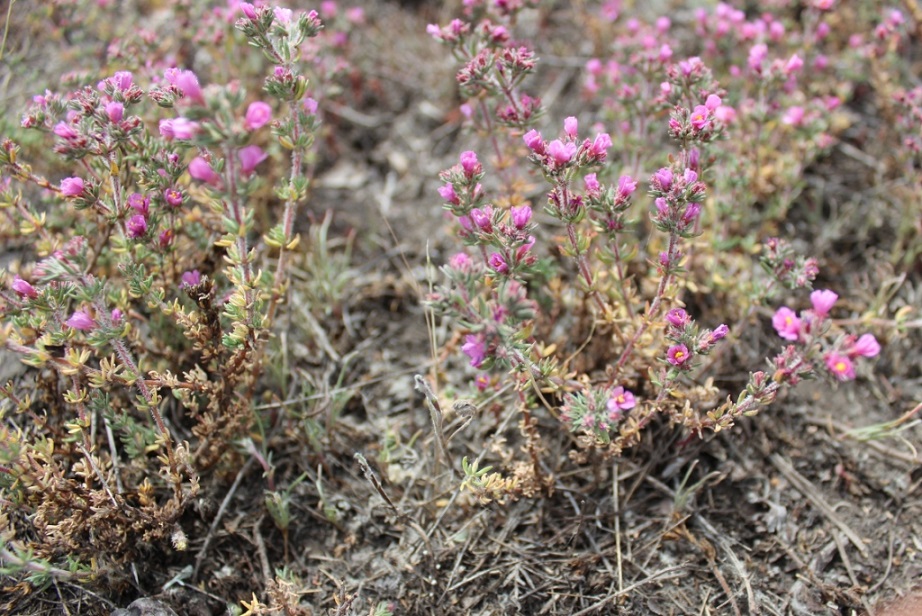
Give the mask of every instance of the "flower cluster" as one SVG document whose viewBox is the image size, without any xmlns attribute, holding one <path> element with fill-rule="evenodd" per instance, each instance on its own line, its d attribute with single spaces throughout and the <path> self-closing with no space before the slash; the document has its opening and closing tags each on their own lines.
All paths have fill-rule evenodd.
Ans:
<svg viewBox="0 0 922 616">
<path fill-rule="evenodd" d="M 571 431 L 588 434 L 599 444 L 606 445 L 611 442 L 611 433 L 623 420 L 627 412 L 636 407 L 638 402 L 633 393 L 620 385 L 615 387 L 586 389 L 566 394 L 560 412 L 560 419 Z"/>
<path fill-rule="evenodd" d="M 837 294 L 829 290 L 816 290 L 810 294 L 812 309 L 798 313 L 786 306 L 779 307 L 772 319 L 772 325 L 780 337 L 802 347 L 810 348 L 815 341 L 821 341 L 829 328 L 829 313 L 838 298 Z M 875 337 L 869 333 L 858 336 L 848 334 L 840 337 L 831 345 L 824 345 L 822 352 L 823 363 L 831 375 L 842 382 L 856 378 L 854 361 L 861 357 L 872 358 L 880 353 L 880 346 Z M 776 368 L 783 373 L 790 370 L 791 362 L 789 356 L 776 360 Z M 793 349 L 788 354 L 793 354 Z"/>
</svg>

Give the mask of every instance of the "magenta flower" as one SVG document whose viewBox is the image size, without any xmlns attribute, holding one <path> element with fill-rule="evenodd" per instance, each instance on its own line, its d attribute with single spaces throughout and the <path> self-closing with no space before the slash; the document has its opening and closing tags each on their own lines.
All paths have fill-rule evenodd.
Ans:
<svg viewBox="0 0 922 616">
<path fill-rule="evenodd" d="M 311 115 L 316 115 L 318 110 L 318 102 L 314 99 L 310 97 L 306 97 L 303 102 L 303 105 L 306 112 Z"/>
<path fill-rule="evenodd" d="M 868 358 L 877 356 L 880 352 L 881 348 L 880 345 L 874 336 L 870 334 L 862 334 L 854 344 L 848 351 L 849 355 L 868 357 Z"/>
<path fill-rule="evenodd" d="M 706 105 L 699 105 L 694 108 L 689 118 L 689 121 L 693 129 L 697 131 L 700 131 L 708 127 L 710 111 Z"/>
<path fill-rule="evenodd" d="M 241 173 L 245 176 L 250 175 L 260 163 L 267 159 L 268 155 L 258 145 L 251 145 L 243 148 L 238 152 L 238 157 L 241 163 Z"/>
<path fill-rule="evenodd" d="M 149 211 L 149 207 L 150 199 L 138 193 L 132 193 L 127 200 L 128 206 L 140 214 L 147 215 Z"/>
<path fill-rule="evenodd" d="M 63 196 L 68 197 L 78 197 L 82 195 L 84 191 L 84 181 L 78 177 L 71 177 L 61 180 L 60 189 Z"/>
<path fill-rule="evenodd" d="M 517 229 L 521 230 L 525 228 L 531 219 L 533 213 L 531 207 L 527 205 L 524 205 L 511 208 L 511 217 L 513 225 Z"/>
<path fill-rule="evenodd" d="M 796 341 L 799 337 L 802 323 L 800 318 L 789 307 L 782 307 L 777 310 L 772 319 L 772 324 L 779 336 L 787 340 Z"/>
<path fill-rule="evenodd" d="M 674 180 L 674 176 L 672 172 L 669 168 L 661 168 L 653 174 L 652 181 L 652 185 L 653 189 L 662 192 L 669 192 Z"/>
<path fill-rule="evenodd" d="M 53 129 L 54 134 L 61 138 L 69 140 L 71 139 L 75 139 L 78 135 L 77 131 L 72 127 L 65 122 L 61 121 L 56 124 Z"/>
<path fill-rule="evenodd" d="M 239 8 L 244 15 L 246 17 L 251 20 L 256 20 L 258 16 L 255 8 L 253 4 L 248 2 L 242 2 L 239 4 Z"/>
<path fill-rule="evenodd" d="M 482 166 L 478 159 L 477 154 L 472 151 L 466 151 L 461 153 L 460 158 L 460 163 L 466 177 L 471 178 L 478 174 L 482 171 Z"/>
<path fill-rule="evenodd" d="M 261 101 L 257 101 L 249 104 L 245 117 L 245 126 L 247 130 L 255 130 L 267 124 L 271 119 L 272 115 L 271 108 L 267 103 Z"/>
<path fill-rule="evenodd" d="M 566 136 L 572 140 L 577 138 L 578 130 L 578 122 L 577 118 L 572 116 L 566 118 L 564 122 L 564 129 Z"/>
<path fill-rule="evenodd" d="M 722 339 L 729 333 L 729 328 L 726 324 L 722 324 L 715 328 L 709 335 L 709 341 L 713 343 Z"/>
<path fill-rule="evenodd" d="M 468 254 L 461 252 L 452 256 L 449 260 L 449 267 L 458 271 L 467 272 L 472 268 L 473 262 Z"/>
<path fill-rule="evenodd" d="M 112 82 L 119 91 L 124 92 L 130 89 L 133 83 L 133 74 L 129 71 L 117 71 L 111 79 Z"/>
<path fill-rule="evenodd" d="M 637 187 L 637 183 L 631 176 L 625 175 L 619 178 L 618 185 L 618 198 L 625 199 L 632 195 L 635 191 Z"/>
<path fill-rule="evenodd" d="M 753 46 L 750 50 L 748 58 L 748 66 L 755 72 L 761 72 L 762 68 L 762 64 L 767 56 L 768 50 L 766 45 L 762 43 Z"/>
<path fill-rule="evenodd" d="M 146 218 L 142 214 L 138 214 L 131 217 L 126 224 L 127 231 L 130 238 L 135 239 L 143 237 L 147 233 L 148 225 Z"/>
<path fill-rule="evenodd" d="M 613 145 L 609 134 L 605 133 L 599 133 L 596 136 L 589 149 L 589 153 L 590 157 L 599 162 L 604 161 L 607 156 L 607 149 Z"/>
<path fill-rule="evenodd" d="M 490 255 L 488 262 L 489 266 L 495 271 L 500 274 L 508 274 L 509 268 L 505 258 L 500 254 L 495 252 Z"/>
<path fill-rule="evenodd" d="M 190 287 L 199 285 L 201 282 L 201 273 L 197 270 L 192 270 L 182 273 L 181 278 L 180 287 Z"/>
<path fill-rule="evenodd" d="M 205 102 L 198 78 L 192 70 L 183 70 L 178 72 L 175 76 L 173 83 L 183 94 L 187 98 L 196 103 L 201 105 Z"/>
<path fill-rule="evenodd" d="M 667 322 L 678 328 L 683 328 L 691 322 L 691 318 L 685 310 L 681 308 L 674 308 L 667 312 L 666 317 Z"/>
<path fill-rule="evenodd" d="M 123 319 L 123 313 L 120 309 L 116 308 L 110 312 L 110 318 L 113 324 L 118 324 Z"/>
<path fill-rule="evenodd" d="M 14 279 L 11 285 L 12 289 L 20 296 L 23 297 L 34 298 L 38 296 L 38 293 L 32 285 L 17 275 Z"/>
<path fill-rule="evenodd" d="M 182 205 L 184 197 L 182 192 L 175 188 L 170 188 L 164 191 L 164 198 L 167 204 L 174 208 Z"/>
<path fill-rule="evenodd" d="M 190 174 L 194 179 L 206 182 L 210 184 L 215 184 L 220 180 L 220 176 L 214 171 L 209 163 L 202 157 L 198 156 L 191 161 L 188 168 Z"/>
<path fill-rule="evenodd" d="M 855 378 L 854 364 L 848 357 L 835 352 L 830 352 L 825 355 L 824 360 L 827 367 L 832 374 L 840 381 L 847 381 Z"/>
<path fill-rule="evenodd" d="M 688 362 L 691 356 L 686 345 L 682 344 L 670 346 L 667 352 L 667 361 L 671 364 L 677 367 L 682 367 Z"/>
<path fill-rule="evenodd" d="M 96 322 L 84 311 L 75 311 L 69 319 L 64 324 L 73 329 L 84 331 L 90 330 L 96 327 Z"/>
<path fill-rule="evenodd" d="M 586 191 L 592 195 L 599 195 L 601 188 L 600 183 L 598 182 L 596 173 L 592 173 L 585 176 L 584 180 Z"/>
<path fill-rule="evenodd" d="M 576 152 L 577 147 L 575 143 L 564 143 L 560 140 L 554 140 L 548 145 L 547 152 L 557 166 L 562 166 L 566 164 L 572 159 Z"/>
<path fill-rule="evenodd" d="M 105 105 L 105 110 L 108 117 L 111 122 L 116 123 L 120 122 L 122 120 L 124 111 L 124 106 L 122 103 L 115 101 L 111 101 Z"/>
<path fill-rule="evenodd" d="M 492 232 L 492 209 L 489 205 L 482 209 L 478 208 L 471 210 L 470 216 L 476 226 L 486 233 Z"/>
<path fill-rule="evenodd" d="M 292 17 L 293 13 L 291 9 L 279 7 L 273 8 L 275 19 L 282 24 L 287 24 L 291 22 Z"/>
<path fill-rule="evenodd" d="M 165 119 L 160 121 L 159 126 L 159 132 L 164 138 L 185 140 L 190 139 L 195 135 L 199 127 L 198 123 L 183 117 L 179 117 L 174 119 Z"/>
<path fill-rule="evenodd" d="M 462 352 L 470 358 L 470 366 L 477 368 L 481 366 L 486 356 L 486 347 L 485 343 L 481 337 L 477 335 L 467 335 L 465 339 L 465 343 L 461 348 Z"/>
<path fill-rule="evenodd" d="M 545 152 L 545 145 L 541 134 L 536 130 L 532 129 L 526 133 L 523 138 L 528 148 L 538 155 L 543 155 Z"/>
<path fill-rule="evenodd" d="M 797 127 L 803 124 L 805 116 L 805 111 L 803 107 L 799 106 L 792 106 L 786 110 L 781 119 L 782 123 L 785 124 Z"/>
<path fill-rule="evenodd" d="M 446 202 L 455 205 L 459 205 L 460 201 L 451 183 L 447 183 L 438 189 L 439 194 Z"/>
<path fill-rule="evenodd" d="M 618 386 L 612 392 L 606 406 L 609 412 L 610 419 L 615 420 L 620 419 L 623 410 L 628 410 L 636 406 L 636 400 L 632 392 L 625 390 L 623 386 Z"/>
<path fill-rule="evenodd" d="M 795 73 L 799 71 L 803 66 L 803 61 L 796 53 L 786 62 L 784 69 L 785 74 L 790 75 Z"/>
<path fill-rule="evenodd" d="M 814 313 L 819 317 L 823 317 L 827 315 L 832 307 L 838 299 L 838 295 L 830 290 L 815 290 L 810 295 L 811 302 L 813 306 Z"/>
</svg>

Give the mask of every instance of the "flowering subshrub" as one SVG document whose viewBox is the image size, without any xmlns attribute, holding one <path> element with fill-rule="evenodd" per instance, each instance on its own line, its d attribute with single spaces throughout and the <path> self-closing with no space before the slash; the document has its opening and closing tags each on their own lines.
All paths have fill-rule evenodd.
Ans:
<svg viewBox="0 0 922 616">
<path fill-rule="evenodd" d="M 3 562 L 40 576 L 55 571 L 56 561 L 66 555 L 70 575 L 85 575 L 137 557 L 141 551 L 170 539 L 178 551 L 188 546 L 179 518 L 199 490 L 199 473 L 233 461 L 236 441 L 247 435 L 256 418 L 252 401 L 266 356 L 266 339 L 289 284 L 288 267 L 299 239 L 295 231 L 296 212 L 307 196 L 306 158 L 319 125 L 316 101 L 307 96 L 308 80 L 300 60 L 302 46 L 323 28 L 317 13 L 242 4 L 224 27 L 229 37 L 233 26 L 274 65 L 258 91 L 249 92 L 237 80 L 211 84 L 191 70 L 160 64 L 137 71 L 120 70 L 96 83 L 36 96 L 22 120 L 22 127 L 41 132 L 66 170 L 60 179 L 43 178 L 21 155 L 20 147 L 8 138 L 1 144 L 3 233 L 28 247 L 27 256 L 6 276 L 0 311 L 5 345 L 38 374 L 32 389 L 2 388 L 4 422 L 0 442 Z M 262 171 L 268 159 L 288 158 L 287 175 L 271 176 L 282 210 L 278 224 L 260 234 L 255 222 L 255 195 L 263 193 Z M 180 440 L 177 423 L 192 441 Z"/>
<path fill-rule="evenodd" d="M 727 354 L 726 344 L 751 322 L 758 306 L 786 289 L 809 288 L 820 270 L 815 259 L 797 256 L 786 241 L 754 235 L 745 242 L 762 242 L 764 278 L 748 275 L 749 289 L 725 296 L 740 305 L 723 306 L 715 318 L 735 320 L 733 328 L 718 320 L 706 327 L 682 301 L 706 281 L 705 254 L 726 247 L 749 205 L 767 192 L 760 169 L 773 166 L 782 185 L 795 186 L 806 164 L 830 142 L 825 118 L 839 103 L 813 80 L 802 85 L 812 98 L 807 102 L 797 90 L 805 61 L 822 71 L 828 62 L 819 50 L 829 31 L 821 7 L 809 7 L 802 32 L 787 35 L 784 22 L 768 13 L 748 22 L 743 13 L 720 4 L 715 13 L 698 12 L 699 55 L 678 56 L 682 43 L 671 38 L 668 17 L 647 26 L 632 18 L 618 28 L 611 60 L 591 59 L 586 66 L 585 94 L 604 101 L 594 116 L 616 130 L 592 123 L 592 133 L 580 131 L 585 122 L 569 116 L 546 136 L 536 128 L 537 108 L 521 103 L 524 76 L 534 69 L 536 54 L 511 34 L 513 10 L 474 11 L 471 22 L 456 20 L 444 27 L 429 26 L 430 34 L 466 63 L 456 76 L 463 93 L 478 99 L 478 125 L 489 135 L 499 177 L 495 181 L 475 151 L 462 152 L 459 163 L 442 173 L 440 195 L 454 222 L 458 238 L 470 248 L 451 257 L 443 270 L 448 282 L 430 295 L 429 304 L 464 333 L 462 352 L 469 360 L 477 390 L 492 393 L 507 372 L 514 378 L 530 462 L 528 473 L 517 468 L 514 495 L 550 485 L 537 460 L 543 447 L 535 416 L 541 406 L 578 437 L 575 458 L 585 461 L 591 448 L 613 457 L 639 441 L 645 428 L 658 414 L 698 435 L 731 427 L 738 417 L 752 415 L 803 378 L 855 379 L 857 358 L 877 356 L 879 345 L 871 334 L 854 335 L 837 329 L 829 315 L 838 296 L 828 289 L 811 293 L 812 310 L 778 309 L 771 321 L 780 338 L 791 343 L 769 362 L 770 371 L 753 370 L 744 389 L 722 404 L 712 376 L 702 384 L 697 372 L 710 354 Z M 522 161 L 527 161 L 546 185 L 544 199 L 525 192 Z M 782 150 L 777 139 L 802 145 L 793 159 L 765 159 Z M 510 58 L 529 58 L 528 70 L 513 70 Z M 772 210 L 781 217 L 793 196 Z"/>
</svg>

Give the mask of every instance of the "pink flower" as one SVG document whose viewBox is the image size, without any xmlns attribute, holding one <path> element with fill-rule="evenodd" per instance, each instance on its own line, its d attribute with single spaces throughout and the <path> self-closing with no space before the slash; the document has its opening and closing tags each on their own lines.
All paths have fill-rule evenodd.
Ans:
<svg viewBox="0 0 922 616">
<path fill-rule="evenodd" d="M 609 134 L 605 133 L 597 134 L 589 149 L 589 155 L 598 162 L 604 161 L 607 156 L 607 149 L 613 145 Z"/>
<path fill-rule="evenodd" d="M 789 307 L 782 307 L 777 310 L 772 319 L 772 324 L 779 336 L 787 340 L 795 341 L 799 338 L 801 327 L 801 320 Z"/>
<path fill-rule="evenodd" d="M 68 197 L 78 197 L 82 195 L 84 191 L 84 181 L 78 177 L 71 177 L 61 180 L 60 189 L 63 196 Z"/>
<path fill-rule="evenodd" d="M 138 193 L 132 193 L 127 200 L 128 205 L 137 212 L 143 215 L 147 215 L 149 211 L 149 207 L 150 199 Z"/>
<path fill-rule="evenodd" d="M 182 70 L 176 74 L 173 82 L 176 87 L 183 93 L 184 97 L 188 98 L 193 102 L 201 105 L 205 102 L 198 78 L 194 72 L 190 70 Z"/>
<path fill-rule="evenodd" d="M 486 233 L 492 232 L 492 209 L 489 205 L 482 209 L 478 208 L 471 210 L 470 215 L 472 220 L 476 226 Z"/>
<path fill-rule="evenodd" d="M 318 110 L 318 102 L 314 99 L 310 97 L 306 97 L 303 102 L 303 105 L 306 112 L 311 115 L 316 115 Z"/>
<path fill-rule="evenodd" d="M 460 163 L 466 177 L 469 179 L 482 172 L 482 167 L 475 152 L 471 151 L 464 151 L 460 157 Z"/>
<path fill-rule="evenodd" d="M 523 138 L 528 148 L 538 155 L 543 155 L 545 152 L 545 147 L 543 139 L 540 133 L 536 130 L 532 129 L 526 133 Z"/>
<path fill-rule="evenodd" d="M 473 267 L 473 262 L 468 254 L 462 252 L 454 254 L 449 260 L 449 266 L 450 268 L 464 272 L 468 271 Z"/>
<path fill-rule="evenodd" d="M 785 74 L 790 75 L 795 73 L 799 71 L 803 66 L 803 61 L 796 53 L 786 62 L 784 69 Z"/>
<path fill-rule="evenodd" d="M 34 298 L 38 296 L 38 293 L 32 285 L 18 276 L 15 276 L 11 286 L 16 293 L 22 297 Z"/>
<path fill-rule="evenodd" d="M 694 108 L 689 118 L 689 121 L 693 129 L 697 131 L 700 131 L 708 127 L 709 122 L 708 118 L 710 114 L 708 107 L 703 105 L 699 105 Z"/>
<path fill-rule="evenodd" d="M 880 345 L 874 336 L 870 334 L 862 334 L 850 349 L 848 349 L 848 354 L 851 356 L 875 357 L 879 354 L 881 349 Z"/>
<path fill-rule="evenodd" d="M 254 5 L 248 2 L 240 2 L 239 7 L 244 16 L 251 20 L 256 20 L 258 16 Z"/>
<path fill-rule="evenodd" d="M 570 116 L 565 119 L 564 124 L 564 131 L 567 137 L 571 139 L 577 139 L 578 129 L 578 121 L 576 117 Z"/>
<path fill-rule="evenodd" d="M 210 164 L 202 157 L 198 156 L 191 161 L 188 168 L 190 174 L 194 179 L 206 182 L 210 184 L 215 184 L 220 180 L 220 176 L 213 170 Z"/>
<path fill-rule="evenodd" d="M 682 344 L 670 346 L 667 352 L 667 361 L 671 364 L 678 367 L 684 366 L 687 363 L 691 356 L 686 345 Z"/>
<path fill-rule="evenodd" d="M 201 273 L 197 270 L 191 270 L 183 273 L 181 276 L 180 288 L 189 287 L 200 285 L 201 281 Z"/>
<path fill-rule="evenodd" d="M 77 131 L 72 127 L 63 121 L 56 124 L 53 129 L 54 134 L 64 139 L 70 140 L 71 139 L 75 139 L 78 135 Z"/>
<path fill-rule="evenodd" d="M 691 318 L 683 308 L 675 308 L 666 313 L 666 321 L 677 328 L 683 328 L 691 322 Z"/>
<path fill-rule="evenodd" d="M 785 124 L 797 127 L 802 125 L 804 120 L 805 112 L 804 108 L 800 106 L 790 106 L 783 115 L 781 121 Z"/>
<path fill-rule="evenodd" d="M 500 274 L 508 274 L 509 268 L 505 258 L 500 254 L 495 252 L 490 255 L 488 262 L 489 266 L 495 271 Z"/>
<path fill-rule="evenodd" d="M 121 102 L 111 101 L 105 105 L 105 110 L 108 117 L 111 122 L 116 123 L 120 122 L 122 120 L 124 111 L 124 106 Z"/>
<path fill-rule="evenodd" d="M 73 329 L 84 331 L 90 330 L 96 327 L 96 322 L 84 311 L 75 311 L 69 319 L 64 324 Z"/>
<path fill-rule="evenodd" d="M 267 159 L 268 155 L 258 145 L 251 145 L 243 148 L 238 152 L 238 157 L 241 163 L 241 173 L 245 176 L 250 175 L 260 163 Z"/>
<path fill-rule="evenodd" d="M 618 187 L 618 198 L 625 199 L 634 193 L 637 187 L 637 182 L 630 176 L 619 176 Z"/>
<path fill-rule="evenodd" d="M 486 347 L 485 343 L 479 335 L 467 335 L 465 339 L 465 343 L 461 348 L 462 352 L 470 358 L 470 365 L 476 368 L 481 366 L 486 356 Z"/>
<path fill-rule="evenodd" d="M 129 71 L 117 71 L 111 79 L 112 82 L 119 91 L 124 92 L 131 88 L 133 81 L 133 74 Z"/>
<path fill-rule="evenodd" d="M 459 205 L 460 201 L 451 183 L 447 183 L 438 189 L 439 194 L 446 202 L 455 205 Z"/>
<path fill-rule="evenodd" d="M 816 290 L 811 293 L 810 297 L 814 312 L 817 316 L 822 317 L 826 316 L 832 307 L 838 299 L 838 295 L 832 291 L 828 290 Z"/>
<path fill-rule="evenodd" d="M 287 24 L 291 22 L 292 17 L 293 13 L 291 9 L 277 7 L 273 9 L 275 18 L 278 21 L 283 24 Z"/>
<path fill-rule="evenodd" d="M 708 111 L 713 112 L 723 103 L 720 97 L 714 94 L 710 94 L 707 98 L 704 105 Z"/>
<path fill-rule="evenodd" d="M 526 205 L 511 208 L 511 217 L 513 225 L 516 229 L 523 230 L 529 222 L 532 216 L 532 210 L 530 206 Z"/>
<path fill-rule="evenodd" d="M 748 66 L 755 72 L 761 73 L 762 68 L 762 64 L 767 56 L 768 50 L 765 44 L 760 43 L 753 46 L 750 50 L 748 58 Z"/>
<path fill-rule="evenodd" d="M 248 130 L 254 130 L 260 128 L 269 122 L 272 116 L 271 107 L 266 103 L 261 101 L 257 101 L 249 104 L 245 117 L 245 128 Z"/>
<path fill-rule="evenodd" d="M 111 311 L 110 316 L 111 321 L 115 324 L 118 324 L 123 319 L 123 313 L 120 309 L 116 308 Z"/>
<path fill-rule="evenodd" d="M 129 238 L 135 239 L 143 237 L 147 232 L 148 226 L 146 218 L 140 214 L 132 216 L 126 224 Z"/>
<path fill-rule="evenodd" d="M 654 190 L 665 193 L 669 191 L 672 186 L 674 179 L 672 171 L 667 168 L 661 168 L 653 174 L 652 183 Z"/>
<path fill-rule="evenodd" d="M 568 143 L 564 144 L 561 140 L 553 140 L 548 146 L 547 150 L 548 154 L 554 161 L 557 166 L 562 166 L 566 164 L 572 159 L 576 152 L 577 147 L 575 143 Z"/>
<path fill-rule="evenodd" d="M 199 126 L 198 123 L 183 117 L 179 117 L 174 119 L 165 119 L 160 121 L 159 126 L 160 135 L 168 139 L 179 139 L 183 140 L 192 138 L 198 130 Z"/>
<path fill-rule="evenodd" d="M 841 355 L 835 352 L 830 352 L 825 355 L 824 360 L 827 367 L 832 374 L 840 381 L 847 381 L 855 378 L 854 364 L 847 356 Z"/>
<path fill-rule="evenodd" d="M 587 192 L 591 194 L 598 194 L 600 191 L 600 184 L 597 179 L 597 173 L 593 173 L 585 176 L 584 181 Z"/>
<path fill-rule="evenodd" d="M 178 207 L 182 204 L 184 199 L 183 194 L 181 191 L 175 188 L 170 188 L 164 191 L 164 199 L 169 206 L 174 207 Z"/>
<path fill-rule="evenodd" d="M 633 394 L 621 386 L 617 386 L 612 392 L 606 406 L 609 412 L 610 419 L 615 420 L 619 420 L 622 414 L 621 411 L 630 409 L 636 407 L 636 400 Z"/>
</svg>

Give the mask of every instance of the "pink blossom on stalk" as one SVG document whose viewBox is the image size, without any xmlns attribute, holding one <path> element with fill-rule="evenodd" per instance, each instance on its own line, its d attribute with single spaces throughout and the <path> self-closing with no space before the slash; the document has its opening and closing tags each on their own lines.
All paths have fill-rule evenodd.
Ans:
<svg viewBox="0 0 922 616">
<path fill-rule="evenodd" d="M 111 311 L 110 316 L 111 321 L 115 324 L 120 323 L 123 317 L 123 313 L 120 309 L 116 308 Z"/>
<path fill-rule="evenodd" d="M 461 348 L 462 352 L 470 358 L 470 365 L 476 368 L 480 367 L 486 357 L 486 344 L 480 336 L 471 334 L 466 336 L 465 343 Z"/>
<path fill-rule="evenodd" d="M 508 273 L 509 269 L 507 261 L 501 254 L 495 252 L 490 255 L 488 262 L 489 266 L 495 271 L 500 274 L 504 274 Z"/>
<path fill-rule="evenodd" d="M 164 199 L 168 205 L 175 208 L 181 206 L 183 202 L 184 197 L 182 192 L 175 188 L 169 188 L 164 191 Z"/>
<path fill-rule="evenodd" d="M 589 149 L 589 153 L 592 158 L 599 162 L 604 161 L 607 155 L 607 149 L 613 145 L 610 136 L 606 133 L 601 133 L 597 134 Z"/>
<path fill-rule="evenodd" d="M 618 186 L 618 198 L 623 200 L 631 196 L 635 191 L 637 187 L 637 183 L 631 176 L 625 175 L 619 177 Z"/>
<path fill-rule="evenodd" d="M 591 174 L 587 174 L 584 178 L 584 182 L 586 191 L 592 195 L 598 195 L 601 189 L 600 184 L 597 179 L 597 173 L 593 173 Z"/>
<path fill-rule="evenodd" d="M 530 221 L 533 213 L 531 207 L 527 205 L 524 205 L 511 208 L 511 217 L 513 225 L 517 229 L 521 230 L 525 228 Z"/>
<path fill-rule="evenodd" d="M 803 124 L 805 112 L 804 108 L 800 106 L 791 106 L 783 115 L 781 121 L 785 124 L 793 126 L 800 126 Z"/>
<path fill-rule="evenodd" d="M 457 205 L 461 202 L 460 201 L 451 183 L 447 183 L 437 189 L 443 200 L 450 204 Z"/>
<path fill-rule="evenodd" d="M 206 182 L 210 184 L 215 184 L 219 181 L 220 177 L 212 168 L 210 164 L 203 157 L 198 156 L 191 161 L 188 168 L 190 174 L 194 179 Z"/>
<path fill-rule="evenodd" d="M 34 298 L 38 296 L 38 293 L 32 285 L 17 275 L 15 276 L 11 286 L 16 293 L 22 297 Z"/>
<path fill-rule="evenodd" d="M 292 18 L 293 13 L 291 9 L 284 8 L 280 7 L 273 8 L 275 19 L 281 23 L 286 24 L 290 23 Z"/>
<path fill-rule="evenodd" d="M 260 101 L 255 101 L 248 106 L 245 117 L 245 128 L 248 130 L 255 130 L 262 127 L 270 121 L 272 116 L 271 108 L 267 103 Z"/>
<path fill-rule="evenodd" d="M 612 390 L 611 395 L 606 405 L 609 412 L 609 418 L 616 421 L 622 416 L 621 411 L 630 409 L 636 407 L 636 400 L 632 392 L 628 391 L 622 386 L 618 386 Z"/>
<path fill-rule="evenodd" d="M 772 319 L 772 324 L 779 336 L 787 340 L 795 341 L 799 338 L 802 323 L 800 318 L 789 308 L 785 306 L 778 309 Z"/>
<path fill-rule="evenodd" d="M 784 67 L 784 71 L 786 75 L 790 75 L 795 73 L 799 71 L 803 66 L 803 61 L 795 52 L 787 62 Z"/>
<path fill-rule="evenodd" d="M 148 225 L 146 218 L 142 214 L 138 214 L 131 217 L 126 224 L 129 238 L 136 239 L 142 237 L 147 233 Z"/>
<path fill-rule="evenodd" d="M 751 69 L 756 72 L 761 72 L 763 62 L 767 56 L 768 50 L 766 44 L 760 43 L 753 46 L 750 50 L 748 58 L 748 64 Z"/>
<path fill-rule="evenodd" d="M 877 356 L 880 352 L 881 348 L 880 345 L 874 336 L 870 334 L 864 334 L 858 338 L 852 347 L 847 350 L 849 355 L 868 357 L 868 358 Z"/>
<path fill-rule="evenodd" d="M 661 168 L 653 174 L 652 183 L 654 189 L 664 193 L 669 192 L 672 186 L 674 178 L 672 171 L 668 168 Z"/>
<path fill-rule="evenodd" d="M 545 145 L 541 134 L 537 130 L 533 129 L 524 134 L 523 138 L 528 148 L 538 155 L 543 155 L 545 152 Z"/>
<path fill-rule="evenodd" d="M 196 74 L 190 70 L 183 70 L 175 74 L 174 85 L 182 92 L 185 97 L 198 104 L 204 104 L 204 97 Z"/>
<path fill-rule="evenodd" d="M 310 97 L 306 97 L 303 102 L 303 105 L 306 112 L 311 115 L 316 115 L 318 110 L 318 102 L 314 99 Z"/>
<path fill-rule="evenodd" d="M 667 352 L 667 361 L 671 364 L 678 367 L 686 364 L 691 357 L 687 347 L 683 344 L 678 344 L 670 347 Z"/>
<path fill-rule="evenodd" d="M 827 367 L 832 374 L 840 381 L 847 381 L 855 378 L 854 364 L 848 357 L 835 352 L 830 352 L 825 355 L 824 360 Z"/>
<path fill-rule="evenodd" d="M 554 140 L 548 145 L 547 152 L 557 166 L 562 166 L 566 164 L 572 159 L 576 152 L 576 143 L 564 143 L 560 140 Z"/>
<path fill-rule="evenodd" d="M 256 20 L 258 16 L 255 8 L 253 4 L 248 2 L 240 2 L 239 7 L 244 16 L 251 20 Z"/>
<path fill-rule="evenodd" d="M 197 270 L 190 270 L 183 273 L 181 277 L 180 287 L 190 287 L 199 285 L 201 282 L 201 273 Z"/>
<path fill-rule="evenodd" d="M 728 124 L 732 122 L 736 119 L 736 112 L 733 107 L 725 105 L 720 105 L 714 112 L 715 119 L 724 124 Z"/>
<path fill-rule="evenodd" d="M 578 121 L 576 117 L 570 116 L 565 119 L 564 124 L 564 130 L 567 137 L 571 139 L 576 139 L 578 132 Z"/>
<path fill-rule="evenodd" d="M 810 297 L 814 312 L 817 316 L 822 317 L 826 316 L 839 297 L 837 294 L 830 290 L 815 290 L 810 295 Z"/>
<path fill-rule="evenodd" d="M 115 101 L 111 101 L 105 105 L 105 110 L 108 117 L 111 122 L 116 123 L 120 122 L 123 118 L 124 106 L 122 103 Z"/>
<path fill-rule="evenodd" d="M 464 272 L 468 271 L 473 267 L 473 262 L 468 254 L 461 252 L 452 256 L 449 260 L 449 266 L 450 268 Z"/>
<path fill-rule="evenodd" d="M 238 157 L 241 163 L 241 173 L 245 176 L 250 175 L 260 163 L 267 159 L 268 155 L 258 145 L 251 145 L 243 148 L 238 152 Z"/>
<path fill-rule="evenodd" d="M 149 211 L 149 207 L 150 199 L 138 193 L 132 193 L 127 200 L 128 206 L 140 214 L 147 215 Z"/>
<path fill-rule="evenodd" d="M 703 105 L 699 105 L 694 108 L 689 118 L 689 121 L 693 129 L 697 131 L 700 131 L 704 129 L 708 126 L 709 108 Z"/>
<path fill-rule="evenodd" d="M 69 319 L 65 321 L 65 325 L 73 329 L 84 331 L 90 330 L 96 327 L 96 323 L 94 319 L 89 316 L 87 312 L 83 311 L 75 311 Z"/>
<path fill-rule="evenodd" d="M 722 99 L 718 96 L 714 94 L 710 94 L 707 98 L 704 105 L 708 111 L 712 112 L 716 110 L 722 103 Z"/>
<path fill-rule="evenodd" d="M 477 154 L 472 151 L 466 151 L 461 153 L 460 158 L 460 164 L 467 178 L 471 178 L 482 172 L 482 166 L 478 159 Z"/>
<path fill-rule="evenodd" d="M 198 123 L 183 117 L 179 117 L 174 119 L 165 119 L 160 121 L 159 125 L 159 129 L 161 136 L 170 139 L 174 138 L 183 140 L 193 138 L 199 127 Z"/>
<path fill-rule="evenodd" d="M 53 129 L 54 134 L 61 138 L 69 140 L 74 139 L 78 136 L 78 132 L 72 127 L 65 122 L 61 121 L 56 124 Z"/>
<path fill-rule="evenodd" d="M 667 322 L 678 328 L 683 328 L 691 322 L 691 318 L 685 310 L 681 308 L 674 308 L 667 312 L 666 317 Z"/>
<path fill-rule="evenodd" d="M 475 225 L 483 231 L 483 232 L 488 233 L 492 232 L 492 209 L 489 205 L 483 208 L 475 208 L 470 212 L 470 216 Z"/>
<path fill-rule="evenodd" d="M 119 91 L 124 92 L 130 89 L 133 83 L 133 74 L 129 71 L 117 71 L 111 79 L 112 82 Z"/>
<path fill-rule="evenodd" d="M 78 197 L 82 195 L 84 191 L 84 181 L 78 177 L 71 177 L 61 180 L 60 189 L 63 196 L 68 197 Z"/>
</svg>

